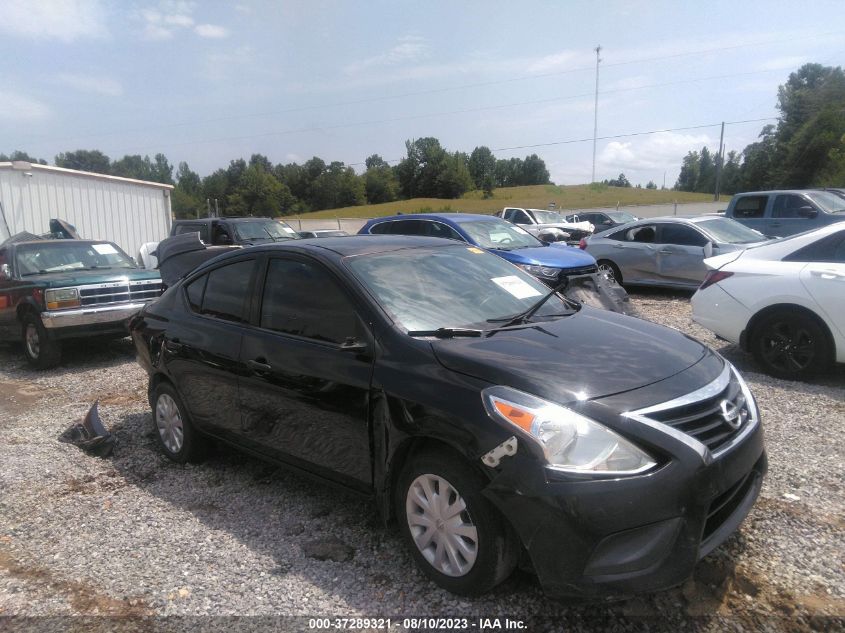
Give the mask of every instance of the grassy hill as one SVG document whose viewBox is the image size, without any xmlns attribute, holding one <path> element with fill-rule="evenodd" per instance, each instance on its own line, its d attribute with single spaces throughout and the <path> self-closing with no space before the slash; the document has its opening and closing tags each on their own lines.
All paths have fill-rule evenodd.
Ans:
<svg viewBox="0 0 845 633">
<path fill-rule="evenodd" d="M 546 209 L 551 201 L 559 208 L 574 209 L 615 206 L 618 202 L 621 207 L 636 205 L 682 202 L 707 202 L 713 200 L 713 195 L 666 190 L 655 190 L 583 185 L 564 186 L 546 185 L 535 185 L 495 189 L 492 198 L 484 199 L 482 191 L 472 191 L 457 199 L 418 198 L 374 205 L 365 205 L 318 211 L 295 217 L 311 219 L 324 218 L 365 218 L 392 215 L 398 212 L 406 213 L 421 212 L 440 212 L 444 211 L 478 213 L 493 213 L 506 206 L 511 206 Z M 730 196 L 723 196 L 722 200 L 726 206 Z"/>
</svg>

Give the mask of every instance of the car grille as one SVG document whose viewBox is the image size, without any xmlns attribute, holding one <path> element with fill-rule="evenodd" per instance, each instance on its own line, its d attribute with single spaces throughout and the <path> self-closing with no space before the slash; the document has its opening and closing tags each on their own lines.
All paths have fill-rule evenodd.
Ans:
<svg viewBox="0 0 845 633">
<path fill-rule="evenodd" d="M 684 397 L 633 412 L 629 415 L 644 422 L 656 422 L 703 445 L 713 454 L 717 454 L 751 426 L 758 422 L 752 416 L 752 412 L 737 376 L 730 366 L 726 365 L 720 377 L 705 387 Z"/>
<path fill-rule="evenodd" d="M 142 280 L 138 281 L 129 281 L 83 286 L 79 287 L 81 306 L 94 306 L 119 303 L 147 301 L 157 298 L 162 292 L 162 283 L 158 280 Z"/>
<path fill-rule="evenodd" d="M 563 269 L 560 274 L 561 279 L 565 277 L 597 273 L 598 270 L 597 265 L 591 265 L 575 268 Z"/>
</svg>

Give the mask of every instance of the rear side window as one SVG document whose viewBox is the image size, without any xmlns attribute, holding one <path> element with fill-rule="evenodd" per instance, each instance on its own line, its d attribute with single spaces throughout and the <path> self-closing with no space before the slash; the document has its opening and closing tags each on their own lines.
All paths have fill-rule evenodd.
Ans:
<svg viewBox="0 0 845 633">
<path fill-rule="evenodd" d="M 643 226 L 639 226 L 628 230 L 626 236 L 627 241 L 645 243 L 654 243 L 656 239 L 656 227 L 653 225 L 647 225 Z"/>
<path fill-rule="evenodd" d="M 463 238 L 453 229 L 447 225 L 440 222 L 432 221 L 422 221 L 422 235 L 433 237 L 457 240 L 463 241 Z"/>
<path fill-rule="evenodd" d="M 392 224 L 390 233 L 396 235 L 426 235 L 425 229 L 424 225 L 428 223 L 418 220 L 398 220 L 391 223 Z"/>
<path fill-rule="evenodd" d="M 369 232 L 372 234 L 388 234 L 392 232 L 391 230 L 393 222 L 383 222 L 374 225 L 370 227 Z"/>
<path fill-rule="evenodd" d="M 192 309 L 204 315 L 234 322 L 244 322 L 245 304 L 255 260 L 246 260 L 216 268 L 187 286 L 186 293 Z"/>
<path fill-rule="evenodd" d="M 357 317 L 353 305 L 331 275 L 319 265 L 307 262 L 281 259 L 272 259 L 269 264 L 264 287 L 260 320 L 260 327 L 279 332 L 326 342 L 339 344 L 360 334 Z"/>
<path fill-rule="evenodd" d="M 768 199 L 767 196 L 746 196 L 738 199 L 734 208 L 734 217 L 739 218 L 763 218 Z"/>
<path fill-rule="evenodd" d="M 845 263 L 845 231 L 839 231 L 804 247 L 783 258 L 783 261 L 806 262 L 818 262 Z"/>
<path fill-rule="evenodd" d="M 706 237 L 694 228 L 681 224 L 663 224 L 660 228 L 661 232 L 660 243 L 667 244 L 703 247 L 708 241 Z"/>
</svg>

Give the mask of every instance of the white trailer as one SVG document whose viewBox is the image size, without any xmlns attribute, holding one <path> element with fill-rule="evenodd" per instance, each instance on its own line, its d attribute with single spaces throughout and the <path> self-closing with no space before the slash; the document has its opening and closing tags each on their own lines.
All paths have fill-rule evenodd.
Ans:
<svg viewBox="0 0 845 633">
<path fill-rule="evenodd" d="M 163 184 L 16 161 L 12 162 L 0 162 L 0 202 L 5 220 L 0 219 L 0 243 L 9 236 L 24 231 L 40 235 L 49 232 L 49 219 L 60 218 L 75 226 L 81 238 L 105 240 L 115 243 L 131 256 L 137 257 L 141 244 L 160 241 L 169 235 L 171 224 L 171 192 L 174 186 Z"/>
</svg>

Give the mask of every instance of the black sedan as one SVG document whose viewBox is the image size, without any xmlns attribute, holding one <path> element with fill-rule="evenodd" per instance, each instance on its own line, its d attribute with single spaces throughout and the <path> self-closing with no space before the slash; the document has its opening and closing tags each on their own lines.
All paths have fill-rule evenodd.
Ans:
<svg viewBox="0 0 845 633">
<path fill-rule="evenodd" d="M 476 247 L 423 237 L 357 236 L 258 246 L 223 255 L 194 270 L 135 318 L 130 326 L 140 362 L 149 374 L 149 397 L 163 454 L 177 462 L 199 459 L 208 438 L 220 439 L 251 453 L 371 496 L 385 520 L 395 519 L 420 569 L 442 587 L 460 594 L 480 594 L 504 580 L 518 563 L 534 570 L 548 594 L 590 596 L 654 590 L 679 583 L 690 574 L 696 562 L 725 540 L 747 515 L 759 492 L 767 464 L 757 406 L 743 379 L 729 363 L 698 342 L 675 331 L 634 318 L 572 303 L 513 265 Z"/>
</svg>

